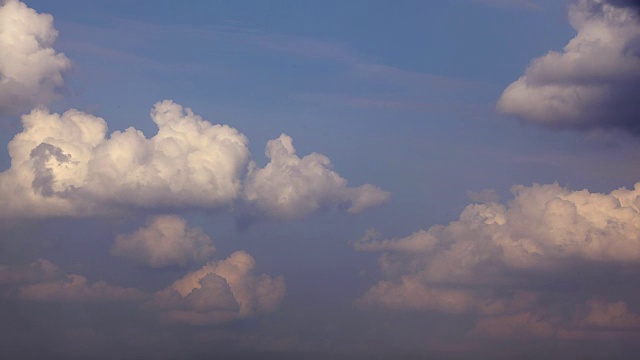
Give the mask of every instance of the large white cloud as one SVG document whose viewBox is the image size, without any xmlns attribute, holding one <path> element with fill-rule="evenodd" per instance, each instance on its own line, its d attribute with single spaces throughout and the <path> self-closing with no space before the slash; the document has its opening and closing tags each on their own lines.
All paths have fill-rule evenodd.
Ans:
<svg viewBox="0 0 640 360">
<path fill-rule="evenodd" d="M 155 104 L 150 116 L 158 128 L 157 134 L 150 138 L 134 128 L 114 132 L 107 138 L 107 125 L 103 119 L 72 109 L 60 115 L 39 108 L 22 117 L 24 130 L 15 136 L 8 145 L 11 167 L 0 174 L 0 192 L 6 204 L 0 210 L 0 217 L 87 216 L 134 208 L 194 208 L 211 209 L 236 206 L 242 216 L 283 219 L 303 216 L 321 207 L 345 207 L 350 212 L 357 212 L 385 201 L 389 194 L 371 185 L 349 188 L 345 180 L 332 170 L 328 158 L 315 153 L 300 159 L 291 145 L 292 139 L 285 135 L 268 143 L 266 152 L 271 161 L 262 170 L 249 163 L 248 139 L 235 129 L 226 125 L 214 125 L 172 101 L 168 100 Z"/>
<path fill-rule="evenodd" d="M 83 216 L 105 211 L 113 207 L 136 207 L 140 208 L 188 206 L 214 208 L 228 204 L 240 192 L 241 178 L 249 155 L 246 138 L 236 130 L 226 125 L 213 125 L 171 101 L 156 103 L 150 115 L 158 127 L 158 133 L 148 140 L 140 130 L 130 128 L 122 132 L 116 131 L 106 138 L 107 126 L 103 119 L 75 110 L 70 110 L 60 115 L 38 109 L 23 117 L 24 131 L 16 135 L 8 147 L 12 161 L 11 168 L 0 174 L 0 192 L 9 204 L 2 209 L 1 214 L 8 217 L 61 215 Z"/>
<path fill-rule="evenodd" d="M 514 186 L 513 191 L 516 197 L 505 206 L 494 202 L 469 205 L 461 214 L 459 219 L 445 226 L 437 225 L 400 239 L 376 240 L 366 239 L 355 244 L 357 250 L 383 252 L 380 263 L 384 278 L 359 299 L 359 303 L 403 310 L 439 311 L 453 313 L 474 313 L 482 318 L 473 333 L 477 334 L 483 330 L 499 333 L 515 323 L 528 323 L 540 317 L 547 319 L 571 315 L 555 313 L 552 309 L 563 301 L 577 313 L 581 303 L 594 304 L 593 299 L 612 297 L 609 302 L 627 305 L 626 301 L 634 301 L 621 290 L 629 284 L 610 282 L 607 292 L 603 291 L 596 276 L 581 275 L 589 270 L 596 274 L 608 271 L 614 276 L 621 276 L 640 264 L 640 183 L 633 189 L 620 189 L 607 194 L 573 191 L 556 185 Z M 581 286 L 576 298 L 565 299 L 548 289 L 559 278 L 568 284 L 577 283 Z M 558 320 L 550 324 L 554 336 L 572 326 L 582 329 L 586 323 L 579 326 Z M 545 333 L 547 327 L 534 322 L 528 335 Z M 602 319 L 615 312 L 601 313 L 599 320 L 605 328 L 608 320 L 615 326 L 615 319 Z"/>
<path fill-rule="evenodd" d="M 152 305 L 162 311 L 165 321 L 198 325 L 222 323 L 238 319 L 246 318 L 268 313 L 274 311 L 281 301 L 285 292 L 285 286 L 283 277 L 274 277 L 264 274 L 257 275 L 254 273 L 255 261 L 250 255 L 243 251 L 239 251 L 230 255 L 227 259 L 207 264 L 197 271 L 191 272 L 165 289 L 155 294 Z"/>
<path fill-rule="evenodd" d="M 215 252 L 214 241 L 199 228 L 192 228 L 188 226 L 186 220 L 177 216 L 165 215 L 155 217 L 149 220 L 147 225 L 130 234 L 119 235 L 116 239 L 111 251 L 113 255 L 125 257 L 137 262 L 156 268 L 171 266 L 186 266 L 192 263 L 202 263 L 210 259 Z"/>
<path fill-rule="evenodd" d="M 497 103 L 498 110 L 539 123 L 551 128 L 575 128 L 579 129 L 618 128 L 639 134 L 640 126 L 637 115 L 640 111 L 640 104 L 637 100 L 637 95 L 640 91 L 640 16 L 637 5 L 633 6 L 631 1 L 580 0 L 570 6 L 569 16 L 571 24 L 577 31 L 577 35 L 567 44 L 562 52 L 551 51 L 547 54 L 532 61 L 524 75 L 507 87 Z"/>
<path fill-rule="evenodd" d="M 0 57 L 0 113 L 20 111 L 27 107 L 45 105 L 55 98 L 56 92 L 64 83 L 63 74 L 70 66 L 70 61 L 62 54 L 55 51 L 52 46 L 56 39 L 58 34 L 53 25 L 53 16 L 46 14 L 39 14 L 22 3 L 16 0 L 6 0 L 0 2 Z"/>
<path fill-rule="evenodd" d="M 348 188 L 346 180 L 333 170 L 330 160 L 324 155 L 313 153 L 302 158 L 298 157 L 291 138 L 283 133 L 279 138 L 268 141 L 265 153 L 270 162 L 263 168 L 251 167 L 243 190 L 244 196 L 250 207 L 250 216 L 277 218 L 290 218 L 301 217 L 321 208 L 344 207 L 351 213 L 358 213 L 369 207 L 376 206 L 387 200 L 389 194 L 374 186 L 368 184 L 355 188 Z"/>
</svg>

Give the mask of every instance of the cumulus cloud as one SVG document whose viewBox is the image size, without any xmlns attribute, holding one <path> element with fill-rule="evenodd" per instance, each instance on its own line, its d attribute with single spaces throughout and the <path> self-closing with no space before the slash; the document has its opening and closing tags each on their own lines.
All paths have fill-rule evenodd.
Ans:
<svg viewBox="0 0 640 360">
<path fill-rule="evenodd" d="M 52 47 L 58 34 L 53 25 L 53 16 L 46 14 L 40 14 L 23 3 L 16 0 L 5 0 L 0 3 L 0 65 L 0 114 L 17 112 L 29 107 L 46 105 L 56 97 L 56 93 L 64 83 L 63 74 L 70 66 L 70 62 L 64 54 L 58 53 Z"/>
<path fill-rule="evenodd" d="M 617 279 L 640 262 L 640 183 L 633 189 L 619 189 L 607 194 L 573 191 L 555 184 L 513 187 L 514 198 L 506 206 L 493 202 L 468 205 L 457 220 L 445 226 L 437 225 L 403 238 L 380 240 L 363 239 L 355 244 L 356 250 L 382 252 L 380 265 L 384 278 L 359 299 L 360 304 L 381 306 L 392 309 L 470 313 L 481 317 L 473 335 L 483 331 L 498 334 L 511 326 L 523 327 L 526 323 L 530 334 L 548 334 L 547 328 L 553 324 L 554 335 L 568 324 L 560 320 L 546 324 L 536 320 L 565 317 L 571 315 L 553 310 L 560 302 L 577 312 L 581 304 L 586 303 L 592 313 L 601 314 L 583 317 L 578 327 L 598 323 L 605 327 L 616 327 L 615 315 L 627 311 L 625 295 L 621 290 L 629 285 L 607 279 L 609 289 L 603 293 L 598 278 L 604 272 Z M 581 290 L 571 300 L 555 294 L 552 288 L 556 281 L 564 281 L 564 287 L 577 283 Z M 599 306 L 590 300 L 599 296 L 619 296 L 623 299 L 612 299 L 615 307 Z M 610 320 L 595 320 L 600 316 Z"/>
<path fill-rule="evenodd" d="M 251 167 L 244 186 L 243 195 L 250 209 L 249 213 L 254 216 L 276 218 L 294 218 L 306 215 L 320 208 L 339 207 L 346 208 L 349 213 L 358 213 L 370 207 L 379 205 L 388 199 L 389 194 L 372 185 L 366 184 L 357 188 L 348 188 L 346 180 L 333 170 L 330 160 L 324 155 L 313 153 L 302 158 L 298 157 L 291 138 L 283 133 L 279 138 L 269 141 L 266 147 L 265 155 L 271 160 L 264 168 Z"/>
<path fill-rule="evenodd" d="M 301 158 L 296 155 L 290 137 L 283 135 L 267 144 L 267 155 L 271 161 L 262 169 L 249 165 L 248 139 L 235 129 L 226 125 L 214 125 L 176 103 L 168 100 L 154 104 L 150 116 L 158 128 L 157 134 L 150 138 L 134 128 L 114 132 L 107 138 L 107 123 L 101 118 L 72 109 L 60 115 L 39 108 L 22 117 L 24 130 L 15 136 L 8 145 L 11 167 L 0 174 L 0 192 L 5 200 L 0 217 L 89 216 L 125 209 L 182 208 L 186 207 L 209 209 L 232 206 L 242 198 L 242 211 L 249 211 L 252 216 L 283 219 L 303 216 L 321 207 L 345 207 L 350 212 L 359 212 L 384 201 L 389 195 L 371 184 L 349 189 L 345 180 L 332 170 L 329 159 L 316 153 Z"/>
<path fill-rule="evenodd" d="M 637 95 L 640 91 L 640 15 L 637 3 L 632 1 L 580 0 L 570 6 L 569 20 L 578 33 L 565 47 L 563 52 L 552 51 L 532 62 L 521 77 L 506 88 L 497 104 L 498 110 L 553 128 L 598 129 L 621 129 L 636 134 L 640 134 L 640 124 L 637 117 L 640 112 L 640 104 L 637 100 Z"/>
<path fill-rule="evenodd" d="M 148 140 L 140 130 L 129 128 L 123 132 L 116 131 L 106 138 L 107 126 L 103 119 L 75 110 L 70 110 L 61 115 L 37 109 L 22 117 L 24 130 L 13 138 L 7 147 L 12 160 L 11 168 L 0 174 L 0 191 L 8 203 L 1 212 L 5 217 L 66 215 L 81 216 L 104 212 L 115 207 L 135 207 L 139 208 L 188 206 L 214 208 L 227 204 L 240 190 L 240 176 L 248 160 L 247 139 L 236 130 L 226 125 L 214 125 L 194 115 L 192 111 L 170 101 L 156 103 L 150 115 L 158 127 L 158 133 Z"/>
<path fill-rule="evenodd" d="M 120 235 L 116 238 L 115 243 L 111 250 L 112 255 L 125 257 L 133 261 L 155 268 L 170 266 L 186 266 L 192 263 L 202 263 L 210 259 L 215 252 L 214 241 L 199 228 L 192 228 L 188 226 L 186 220 L 177 216 L 166 215 L 155 217 L 149 220 L 147 226 L 143 227 L 131 234 Z"/>
<path fill-rule="evenodd" d="M 227 259 L 207 264 L 200 269 L 189 273 L 165 289 L 155 294 L 152 306 L 162 312 L 165 320 L 176 323 L 185 323 L 195 325 L 216 324 L 244 318 L 252 317 L 274 311 L 284 296 L 285 290 L 284 279 L 280 276 L 275 278 L 265 274 L 255 275 L 255 259 L 242 250 L 230 255 Z"/>
</svg>

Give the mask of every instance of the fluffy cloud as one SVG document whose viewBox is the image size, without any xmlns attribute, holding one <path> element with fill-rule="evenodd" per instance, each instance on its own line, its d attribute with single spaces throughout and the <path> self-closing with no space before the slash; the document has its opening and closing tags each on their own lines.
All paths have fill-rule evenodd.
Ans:
<svg viewBox="0 0 640 360">
<path fill-rule="evenodd" d="M 359 299 L 359 303 L 397 309 L 477 314 L 481 318 L 473 334 L 510 332 L 509 326 L 530 325 L 529 334 L 559 334 L 561 329 L 572 327 L 584 328 L 596 323 L 608 328 L 620 326 L 619 313 L 627 311 L 625 300 L 614 297 L 630 297 L 621 290 L 629 285 L 608 279 L 608 292 L 603 292 L 597 276 L 607 272 L 617 280 L 630 268 L 640 264 L 640 183 L 633 189 L 621 189 L 605 194 L 569 190 L 556 184 L 513 187 L 515 198 L 505 206 L 494 202 L 469 205 L 461 214 L 459 219 L 445 226 L 438 225 L 401 239 L 373 240 L 368 237 L 355 244 L 356 250 L 383 252 L 380 263 L 384 278 Z M 587 303 L 592 314 L 568 325 L 561 320 L 541 324 L 538 320 L 572 315 L 552 310 L 559 302 L 579 313 L 580 304 Z M 551 290 L 556 281 L 581 287 L 575 298 L 566 299 Z M 593 299 L 610 295 L 615 307 L 597 306 Z M 550 333 L 546 330 L 551 324 L 554 332 Z"/>
<path fill-rule="evenodd" d="M 56 39 L 58 34 L 53 25 L 53 16 L 46 14 L 39 14 L 22 3 L 16 0 L 8 0 L 0 2 L 0 67 L 0 113 L 11 113 L 19 111 L 26 107 L 46 105 L 56 96 L 56 92 L 64 83 L 63 74 L 70 66 L 70 61 L 62 54 L 55 51 L 52 46 Z"/>
<path fill-rule="evenodd" d="M 247 252 L 239 251 L 232 254 L 227 259 L 207 264 L 197 271 L 191 272 L 165 289 L 155 294 L 153 306 L 163 312 L 165 320 L 171 322 L 197 325 L 222 323 L 238 319 L 250 317 L 271 312 L 278 306 L 285 293 L 285 285 L 282 277 L 271 277 L 265 274 L 258 275 L 254 274 L 255 261 Z"/>
<path fill-rule="evenodd" d="M 131 234 L 121 235 L 117 237 L 114 245 L 111 250 L 112 255 L 121 256 L 154 268 L 159 268 L 169 266 L 185 266 L 191 263 L 201 263 L 210 259 L 215 252 L 212 239 L 203 232 L 201 228 L 190 228 L 184 218 L 176 216 L 156 216 L 149 221 L 147 226 L 142 228 Z"/>
<path fill-rule="evenodd" d="M 22 117 L 24 130 L 15 136 L 8 145 L 12 168 L 0 173 L 0 193 L 6 202 L 0 211 L 1 217 L 88 216 L 135 208 L 172 208 L 185 207 L 209 209 L 232 206 L 242 198 L 241 211 L 249 211 L 250 216 L 283 219 L 305 215 L 321 207 L 346 207 L 349 212 L 357 212 L 385 201 L 388 194 L 371 185 L 348 189 L 345 180 L 332 170 L 328 158 L 315 153 L 300 159 L 291 145 L 292 139 L 285 135 L 267 144 L 267 154 L 271 161 L 262 169 L 251 166 L 247 178 L 243 179 L 249 165 L 249 153 L 245 136 L 227 125 L 213 125 L 190 110 L 168 100 L 155 104 L 150 116 L 158 128 L 157 134 L 150 138 L 134 128 L 113 132 L 107 139 L 107 125 L 103 119 L 75 110 L 70 110 L 60 115 L 37 109 Z"/>
<path fill-rule="evenodd" d="M 158 133 L 148 140 L 140 130 L 129 128 L 123 132 L 116 131 L 106 138 L 107 126 L 103 119 L 72 109 L 60 115 L 38 109 L 23 117 L 24 131 L 16 135 L 8 147 L 12 162 L 11 168 L 0 174 L 0 191 L 11 206 L 3 207 L 2 216 L 89 215 L 116 207 L 173 207 L 188 206 L 214 208 L 229 203 L 240 191 L 240 177 L 249 156 L 246 138 L 236 130 L 225 125 L 214 125 L 201 119 L 190 110 L 170 101 L 156 103 L 150 115 L 158 127 Z"/>
<path fill-rule="evenodd" d="M 637 120 L 640 107 L 636 94 L 640 93 L 640 15 L 636 2 L 629 1 L 579 0 L 570 7 L 569 17 L 572 25 L 577 31 L 577 35 L 566 45 L 562 53 L 553 51 L 532 61 L 524 75 L 507 87 L 497 103 L 498 110 L 539 123 L 551 128 L 602 129 L 619 128 L 636 134 L 640 133 L 640 126 Z"/>
<path fill-rule="evenodd" d="M 283 133 L 279 138 L 269 141 L 266 147 L 265 155 L 271 160 L 264 168 L 251 167 L 245 183 L 243 194 L 250 208 L 249 213 L 254 216 L 260 217 L 283 218 L 292 218 L 304 216 L 318 209 L 338 206 L 346 208 L 349 213 L 358 213 L 369 207 L 376 206 L 387 200 L 389 194 L 374 186 L 368 184 L 355 188 L 347 188 L 347 181 L 333 170 L 329 159 L 321 154 L 313 153 L 302 158 L 297 157 L 292 138 Z"/>
</svg>

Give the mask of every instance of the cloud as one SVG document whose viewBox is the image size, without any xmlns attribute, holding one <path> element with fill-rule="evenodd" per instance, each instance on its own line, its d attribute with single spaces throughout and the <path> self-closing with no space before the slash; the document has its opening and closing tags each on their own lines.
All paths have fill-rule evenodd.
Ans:
<svg viewBox="0 0 640 360">
<path fill-rule="evenodd" d="M 118 235 L 111 250 L 112 255 L 125 257 L 133 261 L 155 268 L 171 266 L 186 266 L 192 263 L 202 263 L 210 259 L 215 252 L 213 240 L 203 232 L 201 228 L 192 228 L 188 226 L 186 220 L 177 216 L 166 215 L 155 217 L 149 220 L 147 225 L 130 234 Z"/>
<path fill-rule="evenodd" d="M 548 334 L 548 325 L 537 320 L 571 316 L 564 308 L 577 312 L 584 302 L 600 315 L 585 316 L 578 327 L 597 322 L 609 329 L 617 327 L 614 315 L 627 311 L 625 301 L 633 300 L 624 290 L 629 286 L 627 272 L 640 264 L 640 183 L 633 189 L 619 189 L 607 194 L 573 191 L 555 184 L 548 185 L 518 186 L 513 187 L 514 198 L 506 206 L 493 202 L 468 205 L 457 220 L 445 226 L 437 225 L 403 238 L 380 240 L 365 238 L 354 244 L 358 251 L 383 252 L 380 263 L 383 278 L 357 301 L 361 304 L 393 309 L 476 314 L 479 322 L 472 334 L 511 332 L 510 326 L 530 326 L 529 334 Z M 562 329 L 576 327 L 576 322 L 553 321 L 554 337 Z M 591 299 L 609 299 L 615 306 L 597 306 Z M 569 286 L 578 287 L 572 297 L 566 297 Z M 609 321 L 599 320 L 602 316 L 614 319 Z M 562 291 L 555 288 L 561 282 Z M 601 277 L 607 278 L 605 287 Z"/>
<path fill-rule="evenodd" d="M 39 259 L 25 266 L 10 266 L 0 265 L 0 286 L 9 287 L 5 294 L 10 296 L 14 296 L 22 300 L 35 301 L 74 302 L 119 301 L 132 301 L 144 298 L 144 294 L 138 289 L 117 287 L 102 281 L 95 282 L 90 284 L 85 276 L 74 274 L 67 274 L 55 264 L 45 259 Z"/>
<path fill-rule="evenodd" d="M 284 279 L 280 276 L 275 278 L 265 274 L 258 275 L 254 274 L 255 260 L 250 255 L 243 251 L 239 251 L 230 255 L 227 259 L 207 264 L 200 269 L 189 273 L 165 289 L 155 294 L 152 306 L 162 312 L 165 320 L 175 323 L 185 323 L 194 325 L 217 324 L 239 319 L 252 317 L 274 311 L 281 301 L 285 292 Z"/>
<path fill-rule="evenodd" d="M 89 284 L 87 278 L 76 274 L 70 274 L 63 279 L 59 280 L 28 285 L 21 287 L 18 292 L 18 297 L 24 300 L 39 301 L 70 302 L 132 301 L 142 299 L 145 295 L 139 290 L 132 288 L 124 288 L 111 285 L 103 281 L 100 281 Z"/>
<path fill-rule="evenodd" d="M 640 126 L 637 120 L 640 109 L 636 94 L 640 92 L 640 16 L 636 2 L 624 1 L 581 0 L 571 5 L 569 13 L 570 22 L 578 34 L 566 45 L 562 52 L 551 51 L 545 55 L 533 60 L 522 76 L 506 88 L 496 106 L 501 111 L 555 129 L 569 128 L 586 130 L 618 128 L 635 134 L 640 134 Z"/>
<path fill-rule="evenodd" d="M 356 213 L 387 200 L 388 194 L 371 185 L 348 189 L 344 179 L 330 169 L 330 159 L 315 153 L 301 159 L 295 154 L 290 137 L 283 135 L 267 144 L 267 155 L 271 160 L 263 170 L 251 165 L 245 181 L 249 160 L 248 141 L 245 136 L 227 125 L 215 125 L 170 100 L 165 100 L 154 105 L 150 116 L 158 128 L 157 134 L 150 138 L 134 128 L 113 132 L 107 139 L 107 124 L 103 119 L 72 109 L 60 115 L 39 108 L 22 117 L 24 130 L 13 138 L 7 147 L 12 160 L 10 169 L 0 173 L 0 191 L 6 203 L 0 211 L 0 217 L 92 216 L 130 209 L 187 208 L 215 209 L 233 206 L 242 196 L 244 208 L 251 210 L 251 216 L 285 219 L 306 215 L 320 207 L 345 207 L 350 212 Z"/>
<path fill-rule="evenodd" d="M 58 34 L 53 25 L 53 16 L 46 14 L 39 14 L 21 2 L 14 0 L 7 0 L 0 3 L 0 71 L 0 113 L 15 113 L 29 107 L 46 105 L 56 97 L 56 93 L 64 84 L 63 73 L 70 68 L 70 62 L 64 54 L 58 53 L 52 48 Z"/>
<path fill-rule="evenodd" d="M 349 213 L 358 213 L 370 207 L 379 205 L 388 199 L 389 194 L 374 186 L 368 184 L 355 188 L 348 188 L 346 180 L 333 170 L 330 160 L 321 154 L 313 153 L 302 158 L 297 157 L 292 138 L 283 133 L 279 138 L 269 141 L 266 147 L 265 155 L 271 160 L 264 168 L 250 167 L 243 191 L 244 197 L 250 209 L 249 212 L 252 216 L 282 219 L 302 217 L 320 208 L 341 207 L 346 208 Z"/>
<path fill-rule="evenodd" d="M 8 285 L 30 283 L 59 278 L 61 271 L 56 265 L 45 259 L 39 259 L 26 266 L 12 266 L 0 265 L 0 285 Z"/>
</svg>

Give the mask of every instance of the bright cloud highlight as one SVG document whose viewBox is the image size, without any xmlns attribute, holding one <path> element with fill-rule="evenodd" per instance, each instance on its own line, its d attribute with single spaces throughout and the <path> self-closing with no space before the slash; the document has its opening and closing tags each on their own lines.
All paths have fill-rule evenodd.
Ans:
<svg viewBox="0 0 640 360">
<path fill-rule="evenodd" d="M 57 52 L 52 47 L 59 33 L 53 28 L 53 16 L 46 14 L 40 14 L 17 0 L 6 0 L 0 4 L 0 61 L 0 113 L 15 113 L 29 107 L 46 105 L 56 97 L 57 92 L 64 84 L 63 74 L 70 68 L 70 61 L 65 55 Z"/>
</svg>

